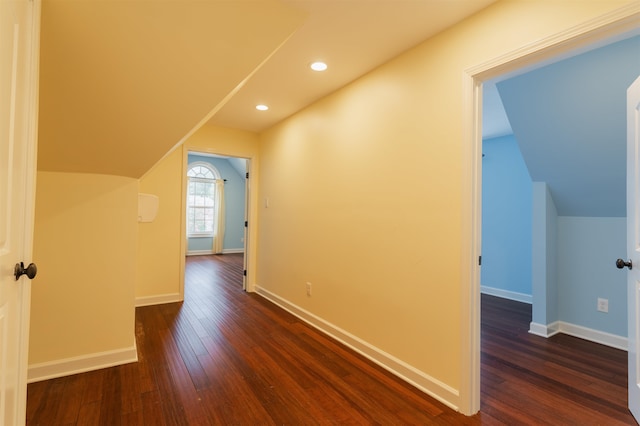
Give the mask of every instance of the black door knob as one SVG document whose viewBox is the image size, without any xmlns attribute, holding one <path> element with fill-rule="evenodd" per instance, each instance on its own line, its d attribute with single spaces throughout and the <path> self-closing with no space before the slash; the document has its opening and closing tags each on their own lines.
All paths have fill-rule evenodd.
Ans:
<svg viewBox="0 0 640 426">
<path fill-rule="evenodd" d="M 23 275 L 27 275 L 28 279 L 32 279 L 36 276 L 37 272 L 37 266 L 33 263 L 29 264 L 25 270 L 24 265 L 24 264 L 25 263 L 21 262 L 16 264 L 14 270 L 14 274 L 17 280 Z"/>
<path fill-rule="evenodd" d="M 616 260 L 616 267 L 619 269 L 623 269 L 625 266 L 628 267 L 631 271 L 632 267 L 632 263 L 630 259 L 628 262 L 627 262 L 620 258 Z"/>
</svg>

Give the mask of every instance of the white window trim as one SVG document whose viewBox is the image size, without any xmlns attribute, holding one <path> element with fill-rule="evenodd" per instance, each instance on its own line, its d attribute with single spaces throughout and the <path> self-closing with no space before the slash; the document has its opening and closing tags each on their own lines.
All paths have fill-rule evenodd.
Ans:
<svg viewBox="0 0 640 426">
<path fill-rule="evenodd" d="M 211 181 L 215 184 L 215 179 L 221 179 L 221 175 L 215 166 L 207 162 L 201 161 L 196 161 L 188 164 L 187 173 L 187 180 L 188 178 L 187 188 L 191 182 L 203 182 L 207 183 Z M 198 177 L 194 177 L 188 176 L 189 171 L 194 168 L 199 166 L 206 168 L 211 171 L 214 177 L 210 179 Z M 200 232 L 190 233 L 187 228 L 187 238 L 213 238 L 215 234 L 214 231 L 208 232 Z M 187 214 L 188 216 L 189 205 L 187 200 Z M 187 198 L 188 196 L 188 190 L 187 192 Z"/>
</svg>

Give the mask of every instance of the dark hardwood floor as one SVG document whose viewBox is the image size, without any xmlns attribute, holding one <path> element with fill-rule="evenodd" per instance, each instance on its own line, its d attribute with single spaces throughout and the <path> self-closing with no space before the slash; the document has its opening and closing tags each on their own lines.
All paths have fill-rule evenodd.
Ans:
<svg viewBox="0 0 640 426">
<path fill-rule="evenodd" d="M 626 407 L 626 353 L 566 336 L 545 339 L 527 333 L 531 316 L 530 305 L 482 296 L 482 413 L 466 418 L 429 397 L 258 296 L 241 290 L 242 255 L 191 256 L 187 260 L 185 302 L 138 308 L 136 312 L 136 334 L 140 362 L 31 384 L 28 388 L 27 423 L 33 425 L 360 425 L 370 424 L 391 425 L 518 425 L 599 425 L 635 424 Z"/>
<path fill-rule="evenodd" d="M 580 425 L 635 425 L 636 423 L 627 408 L 627 352 L 562 334 L 547 339 L 527 333 L 531 317 L 531 305 L 490 296 L 482 295 L 481 358 L 481 413 L 509 425 L 523 424 Z"/>
</svg>

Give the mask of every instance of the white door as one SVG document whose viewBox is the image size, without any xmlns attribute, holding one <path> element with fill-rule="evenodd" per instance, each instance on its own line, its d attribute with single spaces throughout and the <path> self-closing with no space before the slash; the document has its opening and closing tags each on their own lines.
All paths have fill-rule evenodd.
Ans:
<svg viewBox="0 0 640 426">
<path fill-rule="evenodd" d="M 628 387 L 629 408 L 636 420 L 640 423 L 640 360 L 639 356 L 640 350 L 640 76 L 629 88 L 627 94 L 627 232 L 627 254 L 630 262 L 625 266 L 629 267 L 628 278 Z"/>
<path fill-rule="evenodd" d="M 27 355 L 30 285 L 28 278 L 22 275 L 18 280 L 14 275 L 14 270 L 17 263 L 30 261 L 32 244 L 35 177 L 35 165 L 37 118 L 38 46 L 39 34 L 39 0 L 0 0 L 0 425 L 19 425 L 25 423 Z"/>
</svg>

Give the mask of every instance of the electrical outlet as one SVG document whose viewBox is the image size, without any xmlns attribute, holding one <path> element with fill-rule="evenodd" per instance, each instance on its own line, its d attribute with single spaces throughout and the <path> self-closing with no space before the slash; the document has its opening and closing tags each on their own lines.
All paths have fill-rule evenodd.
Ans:
<svg viewBox="0 0 640 426">
<path fill-rule="evenodd" d="M 598 298 L 597 301 L 597 310 L 601 312 L 608 313 L 608 299 L 600 298 Z"/>
<path fill-rule="evenodd" d="M 312 284 L 309 282 L 307 282 L 306 285 L 306 293 L 309 298 L 312 294 Z"/>
</svg>

